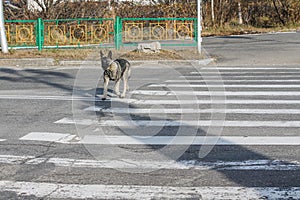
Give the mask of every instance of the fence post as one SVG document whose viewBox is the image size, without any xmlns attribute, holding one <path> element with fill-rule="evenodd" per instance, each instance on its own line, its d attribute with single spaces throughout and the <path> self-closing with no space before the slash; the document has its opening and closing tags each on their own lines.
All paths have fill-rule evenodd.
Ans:
<svg viewBox="0 0 300 200">
<path fill-rule="evenodd" d="M 194 25 L 193 23 L 194 29 L 194 41 L 197 42 L 198 42 L 198 30 L 197 26 L 198 28 L 197 21 L 198 20 L 194 20 Z"/>
<path fill-rule="evenodd" d="M 37 29 L 36 44 L 38 46 L 38 50 L 41 51 L 43 47 L 44 41 L 44 27 L 43 20 L 40 18 L 38 18 L 37 23 Z"/>
<path fill-rule="evenodd" d="M 121 18 L 118 16 L 116 16 L 115 22 L 114 33 L 115 39 L 114 37 L 115 47 L 118 51 L 119 50 L 122 42 L 122 25 Z"/>
</svg>

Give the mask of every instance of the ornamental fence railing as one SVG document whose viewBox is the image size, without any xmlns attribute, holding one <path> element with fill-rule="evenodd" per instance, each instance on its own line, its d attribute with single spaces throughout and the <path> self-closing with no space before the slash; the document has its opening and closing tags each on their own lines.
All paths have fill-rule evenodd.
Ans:
<svg viewBox="0 0 300 200">
<path fill-rule="evenodd" d="M 44 48 L 64 48 L 87 47 L 112 47 L 119 49 L 123 46 L 133 46 L 143 42 L 160 41 L 163 46 L 196 46 L 197 32 L 197 18 L 124 18 L 116 17 L 115 19 L 111 18 L 76 19 L 66 19 L 44 20 L 40 18 L 36 20 L 6 20 L 5 25 L 7 40 L 10 48 L 37 48 L 41 50 Z"/>
</svg>

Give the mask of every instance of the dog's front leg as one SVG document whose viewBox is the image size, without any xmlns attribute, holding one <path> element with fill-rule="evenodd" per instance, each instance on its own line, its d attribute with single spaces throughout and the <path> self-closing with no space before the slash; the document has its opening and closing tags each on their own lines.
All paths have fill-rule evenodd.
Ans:
<svg viewBox="0 0 300 200">
<path fill-rule="evenodd" d="M 102 100 L 105 100 L 107 97 L 107 92 L 108 88 L 109 78 L 106 76 L 104 76 L 104 85 L 103 92 L 103 96 Z"/>
<path fill-rule="evenodd" d="M 114 90 L 117 96 L 120 96 L 119 88 L 120 84 L 120 79 L 116 80 L 116 81 Z"/>
</svg>

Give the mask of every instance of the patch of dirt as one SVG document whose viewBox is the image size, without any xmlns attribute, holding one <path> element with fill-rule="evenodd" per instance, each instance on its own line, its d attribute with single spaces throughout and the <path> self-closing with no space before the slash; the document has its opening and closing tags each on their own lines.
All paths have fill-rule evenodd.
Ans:
<svg viewBox="0 0 300 200">
<path fill-rule="evenodd" d="M 199 55 L 195 49 L 186 49 L 184 50 L 160 50 L 160 52 L 154 53 L 147 53 L 141 52 L 137 50 L 130 51 L 120 55 L 120 57 L 130 60 L 188 60 L 201 59 L 202 57 L 203 56 Z"/>
<path fill-rule="evenodd" d="M 154 53 L 147 53 L 141 52 L 137 50 L 133 50 L 133 51 L 128 52 L 121 55 L 120 57 L 125 58 L 129 60 L 165 60 L 169 59 L 170 60 L 177 59 L 181 59 L 183 58 L 179 55 L 175 53 L 177 52 L 165 50 L 160 50 L 160 52 Z"/>
</svg>

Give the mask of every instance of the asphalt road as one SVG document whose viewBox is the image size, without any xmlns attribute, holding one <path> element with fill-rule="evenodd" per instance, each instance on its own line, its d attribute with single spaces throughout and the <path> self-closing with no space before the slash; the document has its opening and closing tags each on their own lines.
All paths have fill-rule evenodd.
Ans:
<svg viewBox="0 0 300 200">
<path fill-rule="evenodd" d="M 112 94 L 108 100 L 102 102 L 101 69 L 83 66 L 74 68 L 33 69 L 29 68 L 23 69 L 0 67 L 0 199 L 248 199 L 300 199 L 300 139 L 299 135 L 300 121 L 300 33 L 295 33 L 205 38 L 204 47 L 208 54 L 217 59 L 215 63 L 205 66 L 196 66 L 190 63 L 171 63 L 167 66 L 148 64 L 134 67 L 130 83 L 130 90 L 125 99 L 119 99 Z"/>
</svg>

